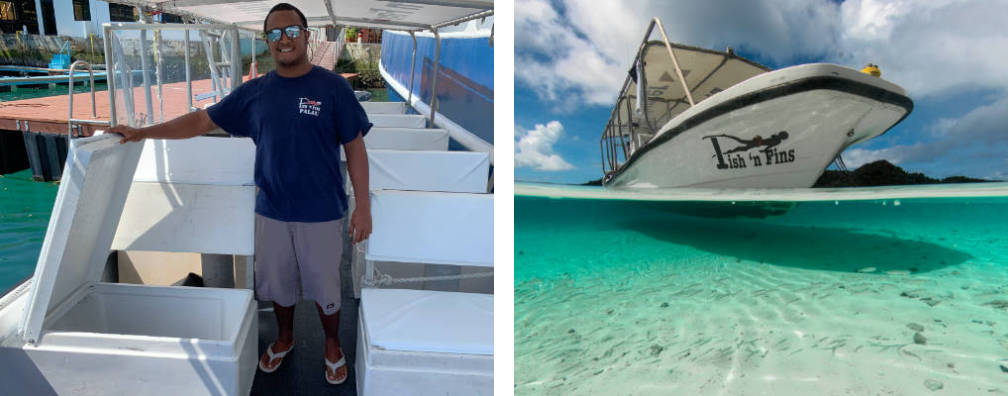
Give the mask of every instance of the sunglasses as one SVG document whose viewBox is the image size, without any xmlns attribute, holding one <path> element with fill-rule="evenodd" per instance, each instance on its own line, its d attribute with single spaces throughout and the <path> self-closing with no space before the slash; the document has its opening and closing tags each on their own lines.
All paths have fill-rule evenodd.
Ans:
<svg viewBox="0 0 1008 396">
<path fill-rule="evenodd" d="M 278 28 L 272 29 L 265 32 L 264 34 L 264 38 L 270 42 L 276 42 L 280 40 L 283 34 L 286 34 L 287 37 L 291 39 L 295 39 L 299 37 L 301 32 L 304 28 L 298 25 L 291 25 L 282 29 Z"/>
</svg>

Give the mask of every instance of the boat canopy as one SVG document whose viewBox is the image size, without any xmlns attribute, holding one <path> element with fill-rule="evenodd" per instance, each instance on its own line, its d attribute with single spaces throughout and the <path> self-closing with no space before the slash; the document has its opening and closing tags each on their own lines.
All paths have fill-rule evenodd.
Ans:
<svg viewBox="0 0 1008 396">
<path fill-rule="evenodd" d="M 638 122 L 644 130 L 638 132 L 653 134 L 672 118 L 691 107 L 684 85 L 680 81 L 668 49 L 663 41 L 650 41 L 643 48 L 643 85 L 641 81 L 640 67 L 634 65 L 628 83 L 620 94 L 620 102 L 628 102 L 631 106 L 621 106 L 619 110 L 624 112 L 621 118 L 623 122 L 634 121 L 634 113 L 640 113 Z M 670 43 L 671 48 L 677 59 L 693 101 L 697 103 L 738 83 L 769 70 L 765 67 L 735 55 L 730 51 L 720 52 Z M 638 103 L 637 96 L 643 96 L 646 100 Z M 639 90 L 638 84 L 644 89 Z M 639 95 L 639 91 L 645 94 Z"/>
<path fill-rule="evenodd" d="M 411 31 L 430 30 L 488 16 L 493 12 L 493 0 L 285 0 L 304 12 L 310 26 L 322 26 L 326 25 L 370 27 Z M 236 24 L 239 28 L 258 32 L 262 30 L 263 20 L 270 9 L 277 4 L 276 0 L 255 1 L 239 0 L 113 0 L 110 2 L 150 8 L 179 15 L 197 18 L 213 23 Z"/>
<path fill-rule="evenodd" d="M 652 139 L 668 121 L 701 101 L 745 80 L 771 70 L 767 67 L 738 56 L 730 48 L 723 52 L 684 45 L 669 42 L 659 21 L 655 18 L 648 29 L 621 90 L 602 138 L 603 160 L 603 171 L 608 175 L 628 159 L 631 154 Z M 648 40 L 655 25 L 659 27 L 663 40 Z"/>
</svg>

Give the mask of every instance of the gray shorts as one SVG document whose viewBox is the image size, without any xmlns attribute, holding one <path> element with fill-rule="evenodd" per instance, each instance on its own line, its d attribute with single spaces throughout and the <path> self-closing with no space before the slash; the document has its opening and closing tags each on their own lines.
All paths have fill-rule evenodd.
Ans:
<svg viewBox="0 0 1008 396">
<path fill-rule="evenodd" d="M 340 279 L 340 268 L 343 246 L 343 219 L 313 223 L 299 222 L 283 222 L 256 214 L 255 233 L 255 289 L 258 301 L 271 301 L 286 307 L 295 305 L 301 293 L 304 299 L 316 300 L 327 316 L 335 313 L 341 308 Z"/>
</svg>

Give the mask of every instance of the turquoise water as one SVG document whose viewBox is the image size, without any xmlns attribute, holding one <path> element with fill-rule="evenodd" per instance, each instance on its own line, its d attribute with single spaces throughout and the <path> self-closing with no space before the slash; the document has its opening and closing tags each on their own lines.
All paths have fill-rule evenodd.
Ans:
<svg viewBox="0 0 1008 396">
<path fill-rule="evenodd" d="M 58 187 L 56 182 L 37 182 L 32 180 L 31 169 L 0 176 L 0 292 L 7 290 L 33 273 L 46 230 Z"/>
<path fill-rule="evenodd" d="M 44 236 L 58 187 L 57 183 L 36 182 L 32 180 L 31 169 L 0 176 L 0 292 L 5 291 L 33 273 Z M 55 84 L 40 88 L 18 87 L 6 92 L 0 92 L 0 102 L 61 95 L 67 95 L 68 86 Z M 74 92 L 90 92 L 89 85 L 75 85 Z M 95 82 L 96 94 L 107 89 L 105 82 Z"/>
<path fill-rule="evenodd" d="M 11 101 L 51 96 L 68 95 L 68 88 L 66 84 L 62 85 L 52 84 L 45 87 L 39 87 L 35 88 L 22 86 L 12 89 L 6 92 L 0 92 L 0 102 Z M 83 93 L 91 91 L 89 84 L 75 84 L 74 93 Z M 95 81 L 96 96 L 107 90 L 107 84 L 102 81 Z M 90 99 L 85 105 L 90 106 Z"/>
<path fill-rule="evenodd" d="M 1008 394 L 1008 239 L 1008 194 L 998 197 L 901 199 L 825 202 L 722 203 L 698 202 L 666 203 L 515 196 L 515 394 L 930 394 L 935 388 L 951 394 Z"/>
</svg>

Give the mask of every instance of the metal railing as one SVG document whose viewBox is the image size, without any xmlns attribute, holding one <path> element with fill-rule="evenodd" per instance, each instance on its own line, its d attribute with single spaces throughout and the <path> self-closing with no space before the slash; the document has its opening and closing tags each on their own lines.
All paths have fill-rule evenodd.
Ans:
<svg viewBox="0 0 1008 396">
<path fill-rule="evenodd" d="M 638 84 L 638 96 L 647 94 L 645 73 L 642 67 L 636 74 L 636 81 L 628 74 L 620 91 L 620 98 L 614 106 L 608 123 L 600 139 L 600 148 L 602 158 L 603 184 L 607 183 L 631 157 L 636 150 L 644 144 L 638 135 L 637 129 L 639 125 L 638 121 L 634 119 L 635 110 L 628 99 L 624 94 L 629 88 L 631 83 Z M 643 62 L 644 52 L 653 31 L 657 26 L 672 62 L 675 70 L 691 108 L 695 104 L 690 89 L 685 79 L 681 68 L 660 20 L 655 16 L 651 21 L 645 33 L 632 64 L 635 68 Z M 638 98 L 642 104 L 642 116 L 648 118 L 647 98 Z M 628 119 L 623 121 L 624 113 L 620 107 L 625 107 L 625 113 Z"/>
<path fill-rule="evenodd" d="M 73 131 L 76 126 L 79 130 L 80 124 L 86 124 L 108 125 L 110 121 L 97 120 L 95 94 L 94 72 L 89 62 L 81 60 L 77 60 L 70 65 L 68 75 L 68 84 L 69 88 L 68 99 L 68 150 L 70 140 L 74 139 Z M 91 102 L 92 112 L 92 119 L 74 119 L 73 114 L 74 80 L 74 75 L 76 68 L 80 65 L 86 67 L 89 73 L 90 79 Z M 107 80 L 110 77 L 106 76 Z"/>
<path fill-rule="evenodd" d="M 141 44 L 146 49 L 146 31 L 180 30 L 185 32 L 185 74 L 188 110 L 192 112 L 192 83 L 189 59 L 189 32 L 194 30 L 200 32 L 204 38 L 229 39 L 231 44 L 226 50 L 222 44 L 220 49 L 223 62 L 209 62 L 215 92 L 222 97 L 241 84 L 242 72 L 239 30 L 236 25 L 228 24 L 129 24 L 118 23 L 103 25 L 110 110 L 110 126 L 120 123 L 116 102 L 116 90 L 123 87 L 119 87 L 115 76 L 122 75 L 132 79 L 133 70 L 118 70 L 116 63 L 116 53 L 113 49 L 113 41 L 117 40 L 114 31 L 139 31 L 141 35 Z M 143 120 L 154 122 L 151 89 L 151 83 L 148 78 L 149 66 L 146 61 L 146 56 L 141 56 L 141 69 L 145 102 L 148 113 Z M 131 93 L 125 93 L 124 103 L 128 113 L 132 113 Z M 226 77 L 217 76 L 217 67 L 226 67 Z M 162 69 L 164 56 L 159 56 L 154 67 Z M 163 96 L 159 88 L 157 95 L 160 103 Z M 129 123 L 137 121 L 130 116 Z"/>
</svg>

